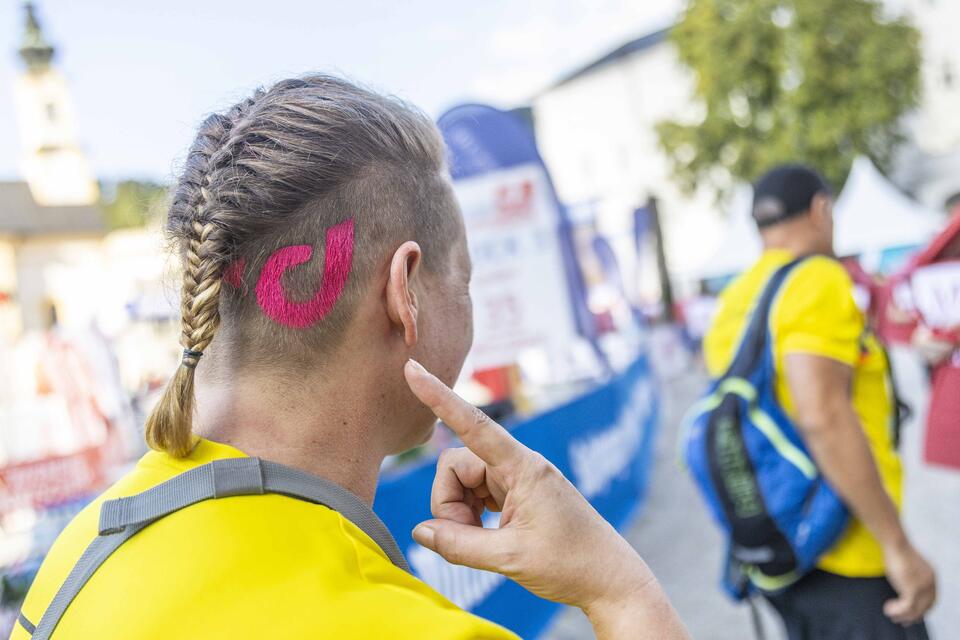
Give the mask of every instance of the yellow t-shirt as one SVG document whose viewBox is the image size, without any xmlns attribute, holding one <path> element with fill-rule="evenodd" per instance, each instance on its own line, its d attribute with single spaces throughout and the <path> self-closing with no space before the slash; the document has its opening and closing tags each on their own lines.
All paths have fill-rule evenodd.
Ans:
<svg viewBox="0 0 960 640">
<path fill-rule="evenodd" d="M 897 506 L 901 504 L 902 467 L 893 440 L 893 406 L 887 358 L 879 342 L 865 329 L 865 321 L 854 300 L 853 284 L 844 268 L 837 261 L 824 257 L 812 257 L 797 267 L 784 282 L 771 310 L 772 340 L 778 400 L 791 417 L 797 417 L 784 372 L 784 357 L 791 353 L 806 353 L 830 358 L 853 367 L 852 402 L 867 438 L 885 488 Z M 753 308 L 765 285 L 776 269 L 792 260 L 794 256 L 783 250 L 765 251 L 757 263 L 731 283 L 720 296 L 714 321 L 704 340 L 704 355 L 709 374 L 714 377 L 722 375 L 730 365 Z M 862 524 L 854 519 L 842 537 L 818 562 L 818 567 L 829 572 L 850 577 L 871 577 L 884 575 L 884 565 L 880 545 Z"/>
<path fill-rule="evenodd" d="M 195 504 L 153 523 L 123 544 L 92 576 L 65 613 L 52 638 L 79 638 L 155 640 L 178 638 L 375 638 L 508 639 L 517 637 L 502 627 L 463 611 L 422 582 L 392 564 L 377 544 L 350 521 L 329 508 L 277 494 L 220 498 Z M 23 605 L 23 614 L 35 625 L 98 529 L 99 506 L 102 500 L 137 494 L 180 473 L 213 460 L 243 456 L 242 451 L 202 439 L 192 453 L 181 460 L 156 452 L 146 453 L 133 470 L 78 515 L 58 538 L 40 569 Z M 27 640 L 30 634 L 17 623 L 10 639 Z"/>
</svg>

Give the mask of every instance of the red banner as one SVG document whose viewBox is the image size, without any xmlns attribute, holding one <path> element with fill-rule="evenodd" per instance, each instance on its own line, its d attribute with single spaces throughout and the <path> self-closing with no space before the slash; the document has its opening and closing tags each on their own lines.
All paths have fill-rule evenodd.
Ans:
<svg viewBox="0 0 960 640">
<path fill-rule="evenodd" d="M 79 495 L 92 493 L 102 489 L 106 482 L 102 457 L 103 447 L 92 447 L 72 454 L 47 458 L 0 467 L 0 512 L 25 507 L 42 508 L 74 498 Z"/>
</svg>

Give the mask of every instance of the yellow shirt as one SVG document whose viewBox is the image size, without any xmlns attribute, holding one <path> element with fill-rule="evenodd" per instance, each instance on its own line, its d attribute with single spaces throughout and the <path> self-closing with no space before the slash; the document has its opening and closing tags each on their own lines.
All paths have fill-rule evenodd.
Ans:
<svg viewBox="0 0 960 640">
<path fill-rule="evenodd" d="M 350 521 L 328 508 L 277 494 L 229 497 L 198 503 L 153 523 L 126 542 L 95 572 L 65 613 L 52 638 L 76 639 L 277 638 L 509 639 L 517 637 L 501 627 L 463 611 L 422 582 L 392 564 L 377 544 Z M 56 540 L 24 602 L 23 614 L 35 625 L 98 528 L 99 507 L 102 500 L 137 494 L 180 473 L 213 460 L 243 456 L 242 451 L 202 439 L 190 456 L 179 460 L 157 452 L 146 453 L 133 470 L 79 514 Z M 10 639 L 27 640 L 30 634 L 17 623 Z"/>
<path fill-rule="evenodd" d="M 866 331 L 864 318 L 854 302 L 853 284 L 844 268 L 837 261 L 824 257 L 813 257 L 798 266 L 784 282 L 771 310 L 772 341 L 778 400 L 791 417 L 797 416 L 783 371 L 784 357 L 791 353 L 806 353 L 830 358 L 853 367 L 852 402 L 868 441 L 885 488 L 897 506 L 901 504 L 902 467 L 893 442 L 893 406 L 889 380 L 889 364 L 882 348 L 874 336 Z M 731 363 L 750 314 L 767 281 L 774 271 L 794 258 L 789 252 L 771 249 L 764 253 L 757 263 L 731 283 L 720 296 L 716 315 L 704 341 L 704 355 L 709 374 L 714 377 L 722 375 Z M 850 577 L 871 577 L 885 574 L 882 553 L 878 542 L 860 522 L 852 521 L 843 537 L 818 561 L 818 567 L 829 572 Z"/>
</svg>

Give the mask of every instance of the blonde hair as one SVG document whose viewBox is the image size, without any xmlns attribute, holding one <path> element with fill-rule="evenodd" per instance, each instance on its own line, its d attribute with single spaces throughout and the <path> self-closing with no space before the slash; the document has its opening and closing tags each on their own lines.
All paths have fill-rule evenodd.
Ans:
<svg viewBox="0 0 960 640">
<path fill-rule="evenodd" d="M 180 342 L 184 349 L 182 361 L 146 422 L 145 437 L 149 446 L 181 458 L 193 448 L 194 381 L 196 368 L 223 323 L 230 330 L 217 341 L 228 344 L 232 364 L 296 364 L 327 346 L 348 325 L 355 299 L 386 251 L 406 239 L 418 240 L 424 252 L 424 267 L 433 270 L 444 266 L 451 240 L 460 224 L 446 169 L 443 142 L 431 120 L 410 105 L 333 76 L 316 75 L 279 82 L 266 91 L 261 90 L 224 113 L 210 115 L 200 127 L 177 184 L 168 215 L 167 232 L 183 259 Z M 355 247 L 346 287 L 333 309 L 314 326 L 293 329 L 271 321 L 248 292 L 268 257 L 284 246 L 308 244 L 317 250 L 308 262 L 284 275 L 284 287 L 295 299 L 316 289 L 325 230 L 348 219 L 354 221 Z M 241 263 L 234 286 L 223 286 L 226 268 Z"/>
</svg>

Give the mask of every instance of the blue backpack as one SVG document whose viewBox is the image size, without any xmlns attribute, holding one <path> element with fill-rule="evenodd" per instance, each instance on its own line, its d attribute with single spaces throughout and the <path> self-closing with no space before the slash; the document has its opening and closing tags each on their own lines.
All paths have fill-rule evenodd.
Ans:
<svg viewBox="0 0 960 640">
<path fill-rule="evenodd" d="M 771 306 L 783 281 L 803 259 L 798 259 L 778 269 L 768 282 L 758 302 L 731 366 L 720 378 L 712 382 L 705 395 L 688 411 L 685 434 L 681 437 L 681 453 L 712 514 L 727 535 L 729 545 L 723 585 L 733 598 L 743 600 L 755 590 L 774 593 L 787 587 L 815 566 L 816 560 L 838 540 L 848 521 L 848 512 L 838 496 L 821 475 L 794 426 L 776 399 L 774 366 L 768 326 Z"/>
</svg>

